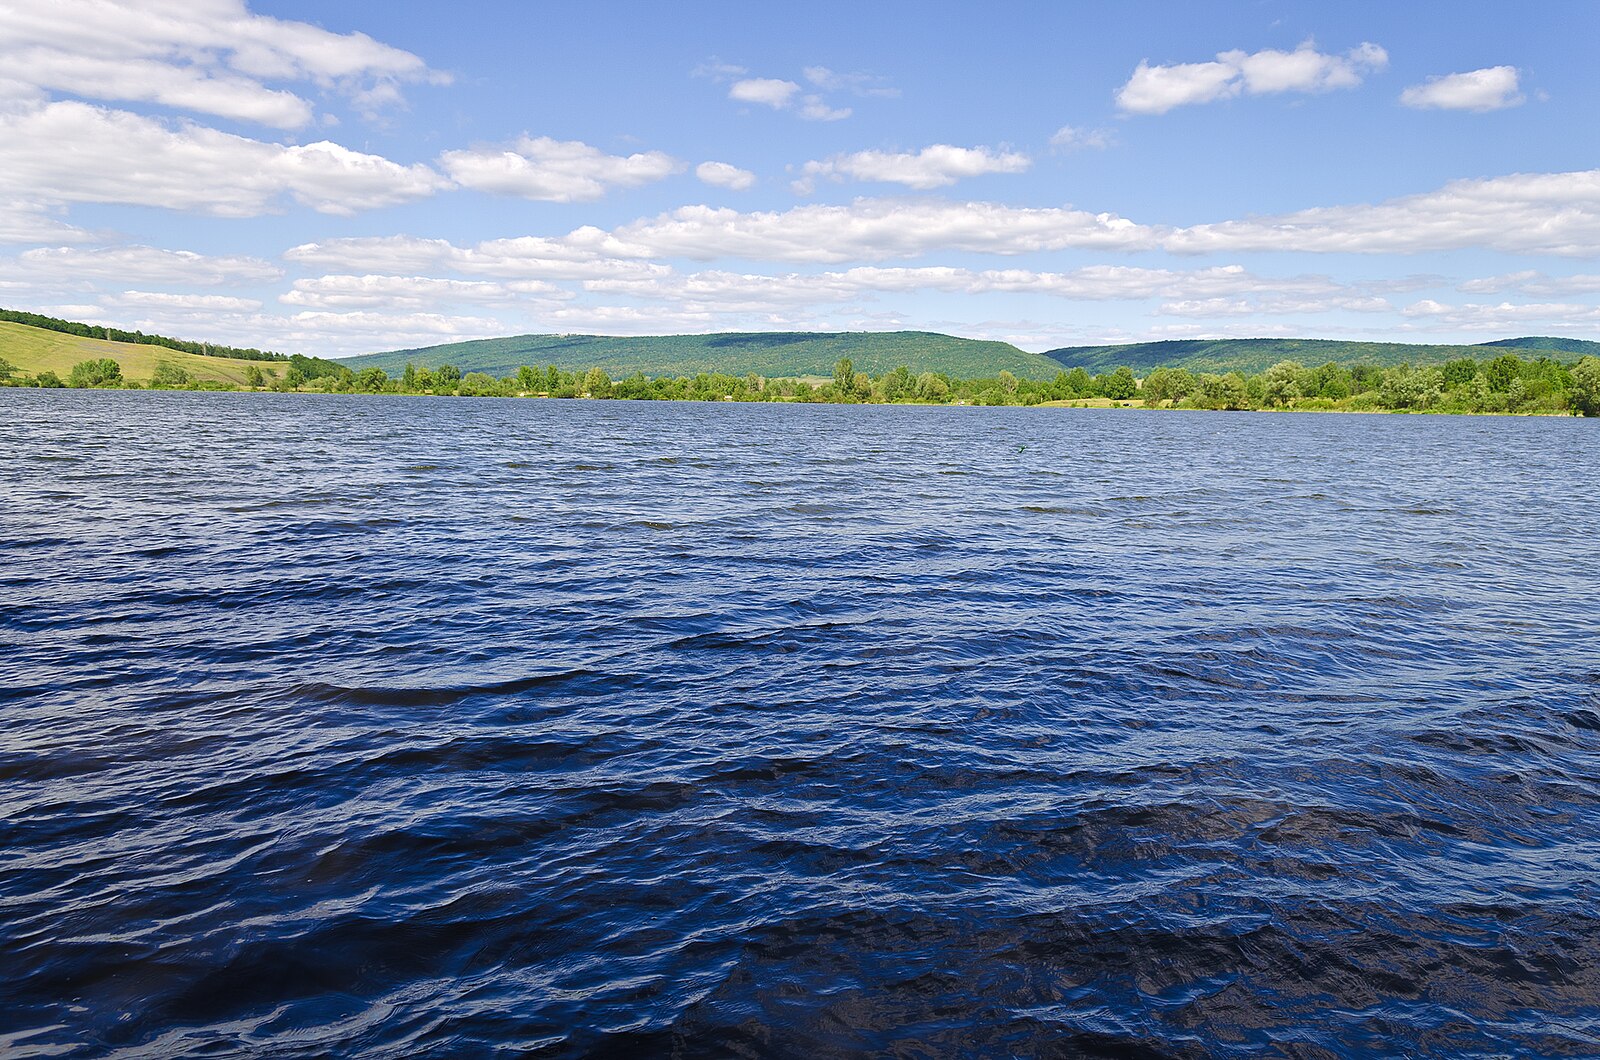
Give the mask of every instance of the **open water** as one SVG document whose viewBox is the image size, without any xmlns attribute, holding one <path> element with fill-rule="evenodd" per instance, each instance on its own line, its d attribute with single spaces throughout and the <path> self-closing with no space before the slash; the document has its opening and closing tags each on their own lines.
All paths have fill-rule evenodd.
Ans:
<svg viewBox="0 0 1600 1060">
<path fill-rule="evenodd" d="M 8 1057 L 567 1056 L 1600 1056 L 1600 422 L 1590 420 L 566 402 L 0 390 L 0 1053 Z"/>
</svg>

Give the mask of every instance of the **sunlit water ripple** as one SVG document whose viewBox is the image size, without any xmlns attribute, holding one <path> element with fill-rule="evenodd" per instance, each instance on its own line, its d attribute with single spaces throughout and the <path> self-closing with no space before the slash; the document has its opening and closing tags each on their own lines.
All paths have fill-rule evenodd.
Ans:
<svg viewBox="0 0 1600 1060">
<path fill-rule="evenodd" d="M 1600 1055 L 1600 422 L 1577 420 L 610 403 L 0 390 L 1 628 L 0 1051 L 9 1056 L 555 1055 L 559 1056 Z"/>
</svg>

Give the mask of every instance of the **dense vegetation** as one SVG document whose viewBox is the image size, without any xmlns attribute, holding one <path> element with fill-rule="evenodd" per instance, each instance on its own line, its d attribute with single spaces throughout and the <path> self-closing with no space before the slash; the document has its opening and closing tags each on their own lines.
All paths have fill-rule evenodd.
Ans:
<svg viewBox="0 0 1600 1060">
<path fill-rule="evenodd" d="M 1495 341 L 1476 346 L 1370 342 L 1312 339 L 1224 339 L 1170 340 L 1123 345 L 1067 347 L 1046 352 L 1045 356 L 1065 367 L 1080 366 L 1091 372 L 1109 371 L 1124 364 L 1141 374 L 1159 367 L 1185 368 L 1193 372 L 1258 373 L 1285 359 L 1308 364 L 1332 363 L 1351 368 L 1357 366 L 1440 365 L 1454 360 L 1494 356 L 1500 346 L 1570 362 L 1586 354 L 1600 354 L 1600 343 L 1548 337 L 1530 337 Z"/>
<path fill-rule="evenodd" d="M 968 339 L 928 332 L 849 333 L 761 332 L 696 335 L 621 337 L 577 335 L 524 335 L 365 355 L 343 361 L 357 371 L 374 366 L 396 375 L 409 363 L 432 368 L 446 364 L 499 377 L 516 371 L 521 365 L 555 362 L 573 369 L 601 368 L 616 379 L 639 372 L 649 376 L 695 376 L 704 372 L 742 376 L 752 372 L 769 377 L 828 377 L 836 361 L 847 356 L 862 370 L 877 375 L 903 364 L 960 377 L 992 376 L 1005 369 L 1022 378 L 1049 380 L 1060 366 L 1045 356 L 1020 350 L 1009 343 Z"/>
<path fill-rule="evenodd" d="M 108 327 L 74 322 L 28 312 L 0 309 L 0 321 L 18 323 L 46 330 L 87 338 L 103 339 L 107 341 L 158 346 L 195 354 L 241 360 L 280 361 L 288 359 L 285 355 L 251 348 L 240 348 L 183 340 Z"/>
<path fill-rule="evenodd" d="M 1128 365 L 1092 376 L 1082 367 L 1059 371 L 1049 380 L 1028 380 L 1004 370 L 993 376 L 963 378 L 900 366 L 877 375 L 858 370 L 849 358 L 838 360 L 828 381 L 715 373 L 653 378 L 637 373 L 615 381 L 604 369 L 564 370 L 553 364 L 540 368 L 524 365 L 500 378 L 450 365 L 429 368 L 408 364 L 397 378 L 374 366 L 355 371 L 338 362 L 295 356 L 282 376 L 274 369 L 248 368 L 248 386 L 287 392 L 310 389 L 328 393 L 427 394 L 444 396 L 1003 405 L 1082 403 L 1213 410 L 1392 411 L 1466 413 L 1600 414 L 1600 357 L 1588 354 L 1570 364 L 1542 356 L 1528 361 L 1508 350 L 1490 359 L 1457 358 L 1441 366 L 1307 365 L 1284 360 L 1259 373 L 1194 373 L 1185 368 L 1159 367 L 1140 379 Z M 141 386 L 124 380 L 116 360 L 96 359 L 76 364 L 65 384 L 51 373 L 28 378 L 0 360 L 0 385 L 90 387 Z M 160 365 L 148 384 L 152 388 L 233 389 L 230 385 L 199 381 L 173 365 Z"/>
<path fill-rule="evenodd" d="M 356 371 L 377 366 L 393 376 L 409 363 L 432 368 L 445 364 L 502 378 L 524 364 L 555 362 L 579 371 L 598 366 L 617 379 L 639 371 L 648 376 L 694 376 L 702 373 L 825 378 L 838 358 L 851 357 L 858 369 L 876 376 L 903 364 L 960 378 L 994 377 L 1004 369 L 1023 379 L 1050 380 L 1063 368 L 1082 367 L 1094 375 L 1125 365 L 1141 375 L 1158 367 L 1185 368 L 1193 372 L 1258 374 L 1279 361 L 1356 366 L 1439 365 L 1455 359 L 1492 357 L 1500 346 L 1570 362 L 1585 354 L 1600 354 L 1600 342 L 1542 337 L 1509 339 L 1482 346 L 1410 344 L 1297 339 L 1175 340 L 1116 346 L 1067 347 L 1038 356 L 1002 342 L 983 342 L 924 332 L 889 333 L 734 333 L 710 335 L 615 337 L 573 335 L 525 335 L 366 355 L 342 361 Z"/>
</svg>

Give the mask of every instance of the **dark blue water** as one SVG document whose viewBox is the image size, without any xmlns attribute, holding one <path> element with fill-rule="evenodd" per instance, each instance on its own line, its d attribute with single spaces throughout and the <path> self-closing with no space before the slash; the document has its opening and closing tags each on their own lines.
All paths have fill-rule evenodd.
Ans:
<svg viewBox="0 0 1600 1060">
<path fill-rule="evenodd" d="M 1600 1055 L 1600 422 L 1584 420 L 608 403 L 0 390 L 0 695 L 0 1052 L 8 1056 L 963 1056 Z"/>
</svg>

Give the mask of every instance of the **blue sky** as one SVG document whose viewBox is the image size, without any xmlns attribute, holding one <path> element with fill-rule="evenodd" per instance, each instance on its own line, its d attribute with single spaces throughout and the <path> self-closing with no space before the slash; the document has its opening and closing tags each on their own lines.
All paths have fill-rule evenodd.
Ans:
<svg viewBox="0 0 1600 1060">
<path fill-rule="evenodd" d="M 307 3 L 230 0 L 0 0 L 0 305 L 220 342 L 332 355 L 522 332 L 645 333 L 788 329 L 926 329 L 1012 341 L 1028 349 L 1161 338 L 1272 335 L 1456 342 L 1534 333 L 1600 339 L 1599 5 L 1450 3 L 770 4 Z"/>
</svg>

